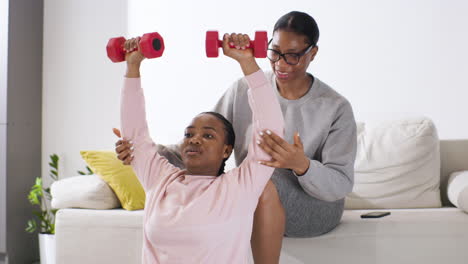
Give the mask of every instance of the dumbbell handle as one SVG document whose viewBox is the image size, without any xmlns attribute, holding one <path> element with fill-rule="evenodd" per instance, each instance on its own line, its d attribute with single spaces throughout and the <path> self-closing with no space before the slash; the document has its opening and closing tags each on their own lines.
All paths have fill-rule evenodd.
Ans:
<svg viewBox="0 0 468 264">
<path fill-rule="evenodd" d="M 249 47 L 247 48 L 253 48 L 254 46 L 254 41 L 250 40 L 249 43 Z M 223 40 L 218 40 L 218 46 L 221 47 L 223 46 Z M 235 48 L 235 45 L 231 45 L 229 42 L 229 47 L 231 48 Z"/>
</svg>

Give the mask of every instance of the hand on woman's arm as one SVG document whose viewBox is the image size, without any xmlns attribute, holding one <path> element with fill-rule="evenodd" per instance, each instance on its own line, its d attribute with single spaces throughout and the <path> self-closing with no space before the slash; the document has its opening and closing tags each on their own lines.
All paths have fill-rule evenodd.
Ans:
<svg viewBox="0 0 468 264">
<path fill-rule="evenodd" d="M 297 176 L 299 183 L 306 193 L 320 200 L 332 202 L 343 198 L 352 191 L 354 180 L 354 164 L 356 153 L 357 144 L 356 125 L 350 104 L 347 102 L 340 107 L 335 121 L 332 126 L 323 146 L 321 146 L 320 160 L 316 160 L 305 156 L 302 144 L 296 134 L 294 144 L 290 144 L 273 136 L 262 136 L 268 140 L 263 140 L 262 148 L 274 158 L 266 165 L 278 168 L 285 168 L 294 170 Z M 304 170 L 305 166 L 302 166 L 304 157 L 307 158 L 308 169 Z"/>
<path fill-rule="evenodd" d="M 124 165 L 130 165 L 134 158 L 133 154 L 133 150 L 134 150 L 132 142 L 129 141 L 125 139 L 121 138 L 121 133 L 119 129 L 115 128 L 113 128 L 113 130 L 114 134 L 120 139 L 116 142 L 115 147 L 115 151 L 119 160 L 121 160 Z"/>
<path fill-rule="evenodd" d="M 295 133 L 294 138 L 294 144 L 290 144 L 285 140 L 277 135 L 273 132 L 268 133 L 265 130 L 262 136 L 262 141 L 260 141 L 259 146 L 268 154 L 273 158 L 269 161 L 261 161 L 262 164 L 272 167 L 277 168 L 284 168 L 293 170 L 298 176 L 305 174 L 309 168 L 310 162 L 309 158 L 305 155 L 304 151 L 304 147 L 301 140 L 298 132 Z"/>
<path fill-rule="evenodd" d="M 131 165 L 134 158 L 133 154 L 134 150 L 133 144 L 131 141 L 121 138 L 121 134 L 119 129 L 113 128 L 114 134 L 119 138 L 115 145 L 115 151 L 119 160 L 125 165 Z M 154 148 L 158 153 L 160 155 L 164 157 L 173 165 L 184 170 L 185 166 L 182 160 L 180 152 L 180 144 L 165 145 L 155 144 Z"/>
</svg>

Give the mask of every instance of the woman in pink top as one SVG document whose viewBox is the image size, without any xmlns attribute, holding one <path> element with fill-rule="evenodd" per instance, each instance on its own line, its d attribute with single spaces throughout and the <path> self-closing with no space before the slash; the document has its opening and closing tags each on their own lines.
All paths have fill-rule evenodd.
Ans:
<svg viewBox="0 0 468 264">
<path fill-rule="evenodd" d="M 254 212 L 258 203 L 258 199 L 270 178 L 274 168 L 262 165 L 271 158 L 260 148 L 263 144 L 262 137 L 263 133 L 283 135 L 283 118 L 278 101 L 271 86 L 258 66 L 253 56 L 252 50 L 248 48 L 249 39 L 247 35 L 234 34 L 223 36 L 223 53 L 239 62 L 249 86 L 249 103 L 253 113 L 253 130 L 247 158 L 236 168 L 224 173 L 224 162 L 231 154 L 234 143 L 232 128 L 229 122 L 220 115 L 210 112 L 200 114 L 194 118 L 185 131 L 185 136 L 181 148 L 182 158 L 186 169 L 182 170 L 172 165 L 154 149 L 154 143 L 150 137 L 145 116 L 145 107 L 143 91 L 141 87 L 139 68 L 143 57 L 139 51 L 129 52 L 126 57 L 127 71 L 122 92 L 121 111 L 121 122 L 123 137 L 133 142 L 134 154 L 132 165 L 146 193 L 144 224 L 143 263 L 248 263 Z M 138 39 L 130 39 L 125 44 L 126 50 L 130 51 L 137 47 Z M 234 44 L 236 48 L 229 48 L 229 41 Z"/>
</svg>

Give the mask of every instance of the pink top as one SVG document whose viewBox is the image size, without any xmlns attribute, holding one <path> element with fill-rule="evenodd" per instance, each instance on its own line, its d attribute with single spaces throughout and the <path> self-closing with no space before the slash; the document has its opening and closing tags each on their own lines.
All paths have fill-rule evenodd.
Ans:
<svg viewBox="0 0 468 264">
<path fill-rule="evenodd" d="M 261 194 L 274 169 L 257 163 L 261 160 L 270 160 L 269 156 L 261 150 L 255 142 L 260 138 L 259 131 L 269 129 L 282 137 L 284 120 L 277 98 L 263 72 L 260 70 L 245 77 L 249 85 L 249 103 L 253 112 L 253 135 L 247 156 L 240 166 L 220 176 L 202 176 L 186 175 L 186 171 L 173 166 L 163 157 L 157 153 L 147 127 L 144 96 L 140 78 L 126 78 L 122 92 L 121 105 L 121 121 L 123 136 L 134 143 L 134 158 L 132 165 L 146 193 L 146 201 L 144 215 L 143 263 L 249 263 L 250 242 L 254 212 Z"/>
</svg>

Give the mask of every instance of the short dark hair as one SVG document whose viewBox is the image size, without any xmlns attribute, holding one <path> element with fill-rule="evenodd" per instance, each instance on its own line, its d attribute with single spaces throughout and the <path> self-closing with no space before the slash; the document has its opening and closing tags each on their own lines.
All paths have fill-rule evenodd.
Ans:
<svg viewBox="0 0 468 264">
<path fill-rule="evenodd" d="M 278 30 L 282 30 L 295 33 L 306 36 L 309 43 L 314 46 L 317 45 L 319 38 L 319 29 L 317 24 L 315 20 L 309 15 L 305 13 L 297 11 L 293 11 L 286 14 L 279 18 L 274 27 L 273 33 Z"/>
<path fill-rule="evenodd" d="M 208 114 L 214 116 L 223 122 L 225 134 L 225 144 L 232 146 L 234 149 L 235 141 L 235 134 L 234 129 L 232 123 L 228 120 L 222 115 L 216 112 L 203 112 L 200 114 Z M 225 164 L 226 160 L 230 157 L 224 159 L 222 164 L 218 172 L 218 176 L 224 173 L 225 168 Z"/>
</svg>

